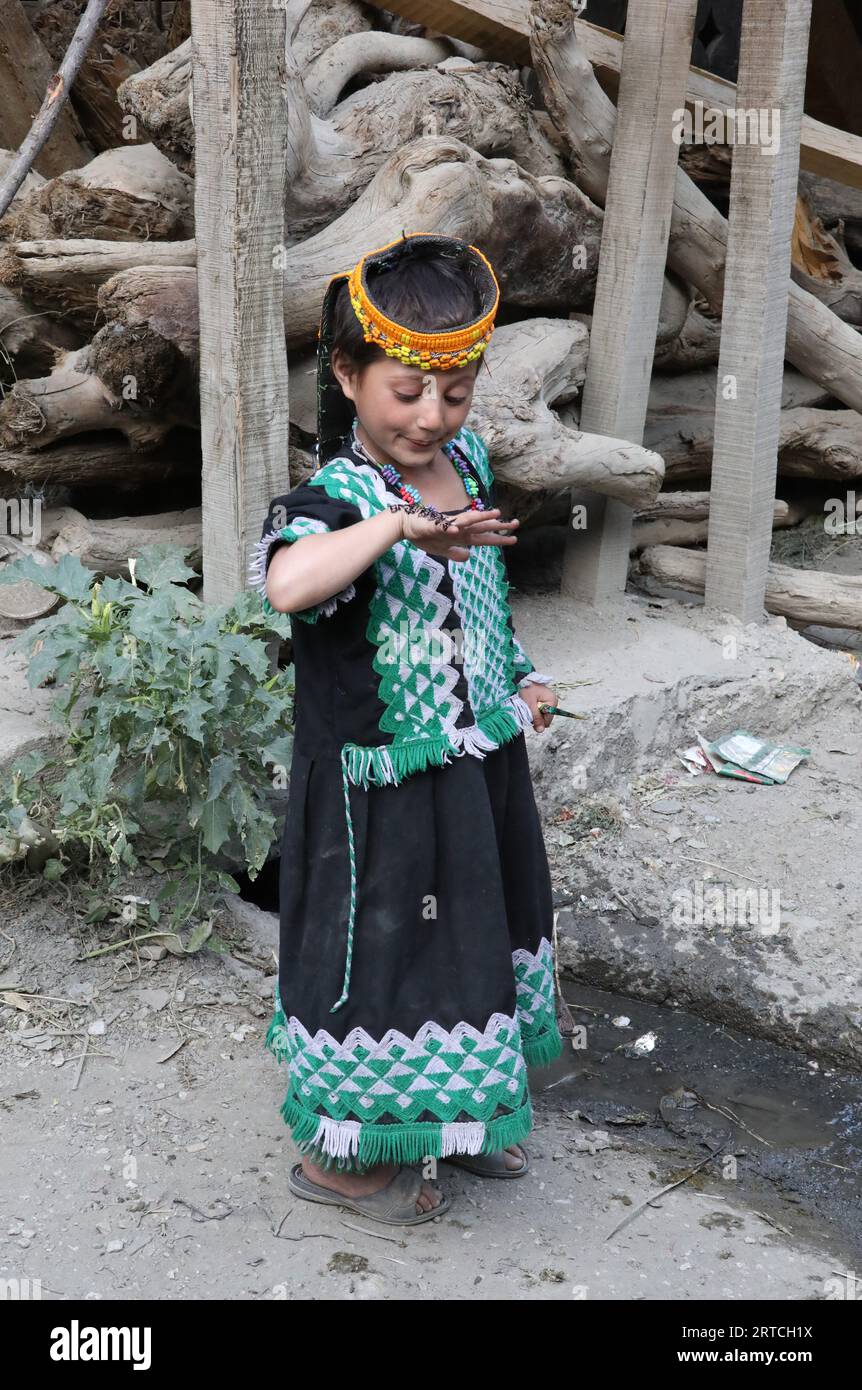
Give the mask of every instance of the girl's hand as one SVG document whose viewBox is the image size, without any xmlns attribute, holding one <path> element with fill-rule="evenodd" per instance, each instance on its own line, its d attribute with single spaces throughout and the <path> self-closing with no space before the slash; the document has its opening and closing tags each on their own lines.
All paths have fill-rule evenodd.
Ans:
<svg viewBox="0 0 862 1390">
<path fill-rule="evenodd" d="M 459 562 L 469 559 L 470 549 L 477 545 L 512 545 L 517 543 L 517 536 L 512 534 L 520 524 L 517 519 L 506 521 L 500 519 L 501 513 L 499 508 L 481 511 L 472 509 L 453 517 L 445 518 L 450 523 L 445 529 L 438 520 L 406 511 L 401 512 L 402 539 L 408 540 L 428 553 Z"/>
<path fill-rule="evenodd" d="M 536 732 L 542 732 L 549 727 L 554 718 L 553 714 L 541 711 L 538 707 L 540 703 L 557 704 L 557 693 L 553 688 L 540 684 L 530 684 L 520 688 L 519 693 L 529 706 L 533 715 L 533 727 Z"/>
</svg>

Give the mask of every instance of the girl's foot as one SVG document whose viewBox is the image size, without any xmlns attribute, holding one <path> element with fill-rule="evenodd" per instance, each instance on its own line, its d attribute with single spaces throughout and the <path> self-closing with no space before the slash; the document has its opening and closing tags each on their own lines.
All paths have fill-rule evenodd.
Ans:
<svg viewBox="0 0 862 1390">
<path fill-rule="evenodd" d="M 518 1144 L 514 1144 L 504 1150 L 504 1155 L 506 1167 L 510 1169 L 520 1169 L 524 1163 L 524 1151 Z"/>
<path fill-rule="evenodd" d="M 302 1161 L 302 1171 L 310 1181 L 348 1197 L 361 1197 L 381 1189 L 388 1184 L 397 1173 L 399 1165 L 395 1164 L 376 1165 L 364 1174 L 341 1172 L 335 1169 L 327 1170 L 314 1164 L 304 1155 Z M 424 1181 L 416 1202 L 417 1215 L 430 1210 L 439 1205 L 442 1199 L 442 1192 L 429 1182 Z"/>
</svg>

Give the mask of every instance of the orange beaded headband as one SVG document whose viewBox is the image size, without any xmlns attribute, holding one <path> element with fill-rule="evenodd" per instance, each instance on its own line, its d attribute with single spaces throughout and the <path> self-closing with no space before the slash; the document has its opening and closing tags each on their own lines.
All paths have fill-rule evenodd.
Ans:
<svg viewBox="0 0 862 1390">
<path fill-rule="evenodd" d="M 500 300 L 500 288 L 491 264 L 479 249 L 458 238 L 432 233 L 403 234 L 400 238 L 364 255 L 352 269 L 331 276 L 324 294 L 318 338 L 317 392 L 318 400 L 318 459 L 321 464 L 350 430 L 354 414 L 353 405 L 343 394 L 331 366 L 335 302 L 343 281 L 347 283 L 351 305 L 362 328 L 364 338 L 403 363 L 430 371 L 447 371 L 474 361 L 484 353 L 492 334 Z M 373 300 L 373 281 L 406 258 L 436 256 L 444 260 L 458 262 L 468 271 L 482 303 L 482 313 L 473 321 L 436 334 L 413 330 L 391 320 Z M 372 271 L 372 286 L 369 290 L 368 271 Z"/>
<path fill-rule="evenodd" d="M 351 303 L 362 327 L 365 341 L 377 344 L 386 354 L 397 358 L 406 364 L 433 370 L 449 370 L 477 359 L 485 350 L 492 334 L 499 303 L 499 286 L 491 266 L 486 257 L 475 247 L 462 243 L 486 268 L 489 283 L 486 287 L 486 299 L 493 293 L 492 305 L 476 320 L 457 329 L 436 333 L 421 332 L 405 328 L 387 317 L 374 303 L 369 294 L 366 278 L 368 263 L 377 261 L 394 247 L 402 247 L 406 238 L 385 245 L 361 258 L 349 275 L 348 284 Z M 423 238 L 437 243 L 442 239 L 432 234 L 414 234 L 409 240 L 414 243 Z"/>
</svg>

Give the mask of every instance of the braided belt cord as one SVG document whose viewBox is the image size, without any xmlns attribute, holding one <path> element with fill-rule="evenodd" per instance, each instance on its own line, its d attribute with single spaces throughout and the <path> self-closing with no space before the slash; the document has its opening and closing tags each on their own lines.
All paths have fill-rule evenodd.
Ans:
<svg viewBox="0 0 862 1390">
<path fill-rule="evenodd" d="M 349 785 L 346 761 L 349 751 L 346 746 L 341 749 L 342 778 L 348 841 L 350 872 L 350 904 L 348 920 L 347 943 L 345 971 L 341 996 L 329 1011 L 335 1013 L 348 999 L 352 961 L 354 929 L 356 907 L 357 887 L 355 848 L 350 802 Z"/>
</svg>

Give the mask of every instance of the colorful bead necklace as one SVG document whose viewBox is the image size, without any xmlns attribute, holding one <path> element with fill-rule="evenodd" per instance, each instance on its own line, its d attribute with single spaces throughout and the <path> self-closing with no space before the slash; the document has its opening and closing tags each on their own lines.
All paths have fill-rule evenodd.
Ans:
<svg viewBox="0 0 862 1390">
<path fill-rule="evenodd" d="M 382 464 L 371 457 L 358 438 L 357 427 L 358 420 L 355 416 L 352 428 L 351 445 L 360 456 L 379 470 L 389 487 L 407 502 L 425 506 L 418 490 L 410 484 L 404 482 L 395 466 L 389 463 Z M 442 448 L 461 478 L 470 500 L 470 509 L 485 510 L 485 505 L 480 496 L 478 484 L 472 474 L 468 462 L 463 453 L 453 440 Z M 444 515 L 439 510 L 429 503 L 426 509 L 436 515 Z"/>
</svg>

